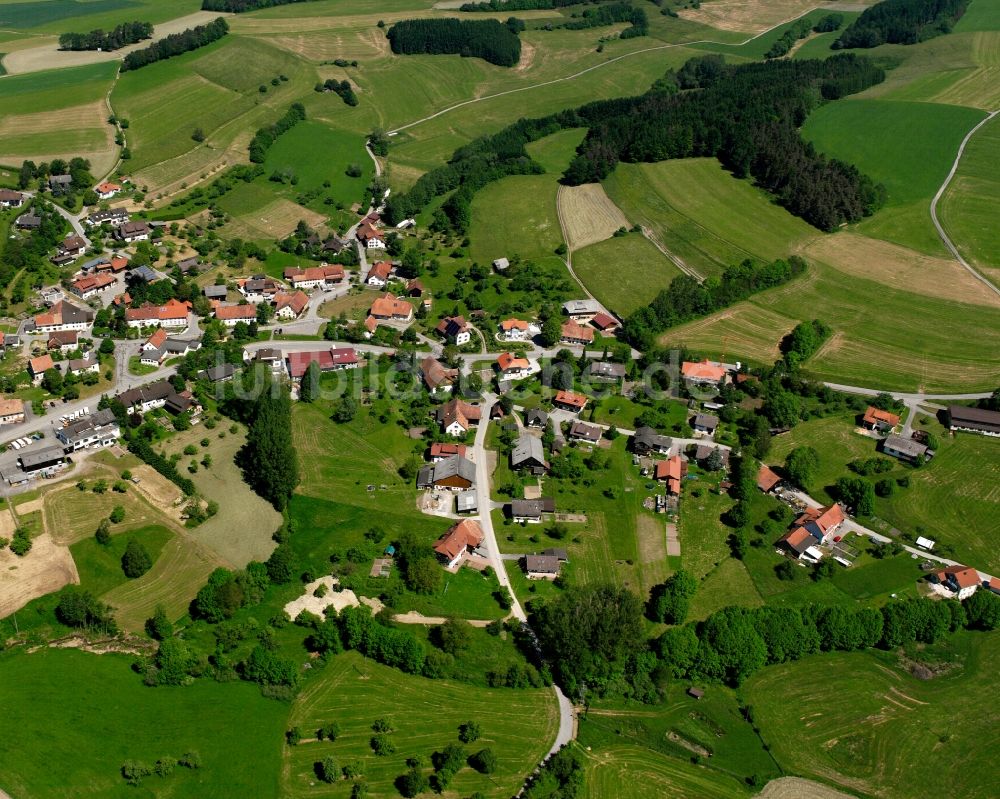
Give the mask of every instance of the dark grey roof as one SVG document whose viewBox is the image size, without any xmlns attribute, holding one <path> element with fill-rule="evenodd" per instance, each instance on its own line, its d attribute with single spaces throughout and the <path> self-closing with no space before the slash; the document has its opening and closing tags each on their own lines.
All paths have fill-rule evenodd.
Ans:
<svg viewBox="0 0 1000 799">
<path fill-rule="evenodd" d="M 560 570 L 560 562 L 557 557 L 549 555 L 527 555 L 525 558 L 525 570 L 530 573 L 553 574 L 558 574 Z"/>
<path fill-rule="evenodd" d="M 979 430 L 1000 432 L 1000 412 L 980 408 L 968 407 L 957 405 L 949 405 L 948 412 L 952 426 L 968 427 Z"/>
<path fill-rule="evenodd" d="M 100 224 L 104 222 L 117 221 L 121 220 L 128 221 L 128 212 L 123 208 L 115 208 L 113 209 L 96 211 L 88 215 L 87 220 L 92 224 Z"/>
<path fill-rule="evenodd" d="M 118 424 L 113 412 L 109 409 L 99 410 L 99 411 L 65 427 L 57 432 L 58 438 L 70 445 L 79 440 L 87 438 L 103 427 L 109 431 Z"/>
<path fill-rule="evenodd" d="M 596 442 L 600 440 L 602 433 L 601 428 L 578 421 L 576 421 L 571 424 L 569 434 L 571 438 L 580 439 L 591 442 Z"/>
<path fill-rule="evenodd" d="M 533 426 L 546 427 L 548 420 L 548 415 L 544 410 L 537 408 L 526 410 L 525 417 L 525 424 L 529 426 Z"/>
<path fill-rule="evenodd" d="M 57 462 L 64 460 L 64 454 L 62 449 L 57 446 L 48 446 L 44 448 L 34 452 L 22 454 L 18 459 L 24 472 L 35 469 Z"/>
<path fill-rule="evenodd" d="M 152 282 L 156 280 L 157 276 L 156 272 L 147 265 L 144 265 L 133 269 L 128 272 L 128 279 L 141 279 L 147 282 Z"/>
<path fill-rule="evenodd" d="M 16 218 L 15 223 L 18 227 L 27 228 L 36 228 L 41 226 L 41 216 L 35 213 L 33 208 L 26 213 L 21 215 Z"/>
<path fill-rule="evenodd" d="M 72 372 L 88 368 L 97 364 L 99 360 L 92 353 L 88 353 L 88 355 L 82 358 L 69 360 L 68 365 L 69 372 Z"/>
<path fill-rule="evenodd" d="M 638 446 L 650 449 L 669 449 L 673 443 L 671 438 L 660 434 L 654 429 L 648 426 L 638 428 L 635 432 L 633 439 L 633 446 Z"/>
<path fill-rule="evenodd" d="M 64 300 L 61 302 L 62 318 L 63 324 L 82 323 L 88 323 L 93 320 L 95 315 L 93 311 L 88 308 L 82 308 Z"/>
<path fill-rule="evenodd" d="M 161 380 L 150 384 L 132 389 L 117 395 L 117 399 L 128 409 L 141 403 L 167 399 L 174 391 L 172 385 L 166 380 Z"/>
<path fill-rule="evenodd" d="M 476 480 L 476 471 L 475 464 L 471 461 L 459 455 L 453 455 L 438 462 L 432 465 L 433 471 L 433 482 L 437 482 L 454 476 L 458 476 L 474 484 Z"/>
<path fill-rule="evenodd" d="M 456 507 L 458 512 L 472 512 L 478 509 L 478 496 L 476 491 L 471 490 L 458 493 L 456 497 Z"/>
<path fill-rule="evenodd" d="M 191 408 L 194 404 L 194 400 L 190 397 L 174 392 L 167 397 L 165 407 L 167 410 L 177 414 L 185 412 Z"/>
<path fill-rule="evenodd" d="M 694 426 L 713 429 L 717 427 L 719 423 L 719 418 L 712 414 L 699 413 L 693 418 Z"/>
<path fill-rule="evenodd" d="M 530 500 L 516 499 L 511 501 L 510 506 L 510 511 L 512 516 L 522 518 L 535 517 L 539 517 L 544 513 L 553 513 L 555 510 L 555 501 L 551 498 L 543 498 L 541 499 Z"/>
<path fill-rule="evenodd" d="M 214 366 L 199 373 L 199 377 L 203 377 L 213 382 L 218 382 L 232 377 L 236 373 L 236 368 L 233 364 L 225 363 L 220 365 Z"/>
<path fill-rule="evenodd" d="M 201 264 L 200 260 L 198 256 L 192 256 L 177 262 L 176 265 L 182 272 L 186 272 L 190 270 L 199 268 Z"/>
<path fill-rule="evenodd" d="M 185 339 L 173 339 L 169 338 L 164 342 L 163 349 L 169 353 L 179 353 L 188 350 L 195 350 L 200 349 L 201 343 L 196 339 L 187 340 Z"/>
<path fill-rule="evenodd" d="M 534 462 L 540 465 L 545 465 L 545 457 L 543 445 L 541 439 L 533 435 L 522 434 L 519 438 L 511 454 L 511 460 L 512 466 L 516 468 L 521 464 L 529 462 Z"/>
<path fill-rule="evenodd" d="M 563 548 L 549 548 L 542 550 L 541 554 L 555 557 L 559 560 L 565 562 L 569 561 L 567 550 Z"/>
<path fill-rule="evenodd" d="M 897 435 L 889 435 L 885 440 L 883 446 L 884 450 L 900 454 L 906 457 L 917 458 L 924 456 L 926 454 L 928 447 L 912 439 Z"/>
<path fill-rule="evenodd" d="M 73 179 L 70 174 L 62 174 L 60 175 L 53 175 L 49 177 L 49 185 L 68 185 L 72 183 Z"/>
<path fill-rule="evenodd" d="M 591 376 L 600 378 L 613 379 L 623 379 L 626 373 L 626 368 L 624 364 L 617 363 L 606 361 L 594 361 L 589 364 L 589 372 Z"/>
<path fill-rule="evenodd" d="M 210 286 L 205 286 L 203 290 L 204 296 L 211 299 L 224 299 L 227 295 L 228 290 L 226 286 L 212 285 Z"/>
</svg>

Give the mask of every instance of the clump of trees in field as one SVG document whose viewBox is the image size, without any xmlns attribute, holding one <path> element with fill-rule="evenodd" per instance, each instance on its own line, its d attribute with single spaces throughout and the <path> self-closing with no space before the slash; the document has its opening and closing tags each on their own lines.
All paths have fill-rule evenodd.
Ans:
<svg viewBox="0 0 1000 799">
<path fill-rule="evenodd" d="M 315 91 L 320 92 L 333 92 L 339 95 L 348 106 L 354 106 L 358 105 L 358 99 L 349 81 L 345 80 L 339 81 L 331 78 L 321 83 L 317 83 L 315 87 Z"/>
<path fill-rule="evenodd" d="M 516 65 L 520 58 L 521 43 L 516 31 L 521 21 L 510 19 L 506 25 L 496 20 L 463 20 L 447 18 L 402 20 L 391 27 L 387 34 L 393 52 L 399 54 L 456 54 L 466 57 L 478 57 L 496 65 L 510 67 Z"/>
<path fill-rule="evenodd" d="M 271 125 L 257 130 L 249 146 L 249 159 L 255 163 L 264 163 L 267 151 L 282 134 L 286 132 L 306 118 L 306 112 L 304 106 L 300 103 L 294 103 L 278 121 Z"/>
<path fill-rule="evenodd" d="M 98 29 L 93 30 L 88 33 L 62 33 L 59 38 L 59 48 L 63 50 L 98 50 L 111 51 L 152 37 L 153 31 L 153 26 L 150 22 L 134 21 L 120 24 L 108 32 Z"/>
<path fill-rule="evenodd" d="M 458 149 L 447 164 L 425 173 L 407 193 L 390 197 L 384 214 L 392 224 L 416 215 L 435 197 L 453 192 L 448 208 L 459 223 L 473 193 L 490 182 L 513 174 L 537 174 L 543 169 L 529 157 L 524 145 L 563 129 L 584 127 L 589 130 L 562 180 L 571 185 L 600 181 L 620 162 L 655 162 L 674 158 L 715 157 L 737 177 L 751 177 L 789 211 L 823 231 L 874 213 L 886 201 L 885 189 L 847 163 L 823 156 L 801 137 L 798 129 L 815 106 L 862 90 L 883 80 L 885 72 L 868 59 L 845 53 L 826 60 L 781 60 L 730 66 L 719 56 L 712 55 L 691 59 L 678 71 L 671 70 L 642 96 L 595 102 L 543 118 L 522 120 L 493 135 L 484 136 Z"/>
<path fill-rule="evenodd" d="M 234 13 L 242 13 L 277 6 L 300 2 L 304 2 L 308 0 L 203 0 L 202 10 L 211 11 L 218 11 Z"/>
<path fill-rule="evenodd" d="M 770 59 L 779 58 L 789 53 L 794 46 L 796 42 L 807 37 L 813 28 L 811 21 L 807 18 L 802 18 L 793 23 L 775 42 L 765 54 L 765 59 Z"/>
<path fill-rule="evenodd" d="M 790 369 L 794 369 L 818 351 L 824 342 L 828 339 L 832 332 L 828 325 L 819 320 L 801 322 L 788 334 L 783 339 L 780 346 L 785 362 Z"/>
<path fill-rule="evenodd" d="M 145 48 L 127 54 L 122 62 L 121 71 L 135 70 L 148 65 L 210 44 L 220 39 L 228 33 L 229 27 L 225 20 L 221 17 L 208 24 L 190 28 L 180 33 L 169 35 Z"/>
<path fill-rule="evenodd" d="M 954 24 L 964 14 L 969 0 L 885 0 L 864 11 L 841 35 L 833 45 L 833 49 L 870 48 L 886 43 L 907 45 L 914 44 L 951 31 Z"/>
<path fill-rule="evenodd" d="M 600 5 L 585 10 L 560 27 L 570 30 L 578 30 L 599 27 L 603 27 L 622 22 L 628 22 L 632 25 L 620 33 L 618 38 L 627 39 L 648 35 L 648 19 L 644 10 L 634 7 L 628 3 L 610 3 Z"/>
</svg>

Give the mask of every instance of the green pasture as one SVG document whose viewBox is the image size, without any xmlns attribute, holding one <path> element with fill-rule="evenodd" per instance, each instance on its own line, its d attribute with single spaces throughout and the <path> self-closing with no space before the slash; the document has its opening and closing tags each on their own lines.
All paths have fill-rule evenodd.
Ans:
<svg viewBox="0 0 1000 799">
<path fill-rule="evenodd" d="M 260 696 L 258 687 L 238 682 L 221 684 L 205 679 L 185 687 L 146 687 L 130 667 L 134 657 L 111 654 L 95 655 L 77 651 L 41 648 L 38 652 L 11 651 L 0 658 L 0 687 L 7 735 L 0 737 L 0 766 L 3 788 L 13 796 L 48 797 L 84 796 L 125 797 L 164 795 L 202 799 L 207 796 L 277 794 L 281 750 L 287 706 Z M 167 777 L 149 776 L 139 789 L 127 785 L 119 772 L 124 760 L 138 760 L 150 765 L 162 757 L 177 758 L 192 750 L 200 755 L 202 766 L 196 770 L 177 768 Z M 238 719 L 253 719 L 251 724 L 233 723 Z"/>
<path fill-rule="evenodd" d="M 490 264 L 495 258 L 516 253 L 523 258 L 541 258 L 552 255 L 562 241 L 562 235 L 556 211 L 556 180 L 550 175 L 526 175 L 507 177 L 490 184 L 476 194 L 472 203 L 472 222 L 469 234 L 471 241 L 470 256 L 481 264 Z"/>
<path fill-rule="evenodd" d="M 857 226 L 861 232 L 935 255 L 947 255 L 929 217 L 929 203 L 950 169 L 964 135 L 984 116 L 981 111 L 949 105 L 878 100 L 848 99 L 825 105 L 812 113 L 803 127 L 803 134 L 819 151 L 857 166 L 861 171 L 886 186 L 889 198 L 886 207 Z"/>
<path fill-rule="evenodd" d="M 97 101 L 103 97 L 111 86 L 117 67 L 116 62 L 102 62 L 85 66 L 43 71 L 21 75 L 6 76 L 0 83 L 0 110 L 5 115 L 54 111 Z"/>
<path fill-rule="evenodd" d="M 919 680 L 897 666 L 895 654 L 876 652 L 819 654 L 799 661 L 770 667 L 752 677 L 744 687 L 745 701 L 753 705 L 757 722 L 778 761 L 786 771 L 837 783 L 846 791 L 902 799 L 926 793 L 926 786 L 939 781 L 944 762 L 954 791 L 967 795 L 990 795 L 997 780 L 996 765 L 981 756 L 1000 742 L 991 708 L 995 691 L 995 661 L 1000 648 L 1000 637 L 963 632 L 932 652 L 916 653 L 918 659 L 935 659 L 947 671 L 929 680 Z"/>
<path fill-rule="evenodd" d="M 620 315 L 625 316 L 652 301 L 660 290 L 666 288 L 672 279 L 683 272 L 640 233 L 631 233 L 622 237 L 614 237 L 573 252 L 573 270 L 587 287 L 604 305 Z"/>
<path fill-rule="evenodd" d="M 72 545 L 71 550 L 80 578 L 80 582 L 83 587 L 98 596 L 129 580 L 122 570 L 121 559 L 129 539 L 134 538 L 144 546 L 155 563 L 173 533 L 164 527 L 157 525 L 132 530 L 112 536 L 111 543 L 103 547 L 92 537 L 86 538 Z"/>
<path fill-rule="evenodd" d="M 9 2 L 5 1 L 0 4 L 0 27 L 29 30 L 33 33 L 60 33 L 69 31 L 80 32 L 101 29 L 106 30 L 126 21 L 139 20 L 159 23 L 200 10 L 201 3 L 197 0 L 172 0 L 169 4 L 148 0 L 29 0 L 25 2 Z"/>
<path fill-rule="evenodd" d="M 406 759 L 420 756 L 424 773 L 430 775 L 430 756 L 450 744 L 458 744 L 458 726 L 472 719 L 482 726 L 482 738 L 465 748 L 469 754 L 489 746 L 498 756 L 497 770 L 487 777 L 466 766 L 455 775 L 448 790 L 464 797 L 476 791 L 494 799 L 514 795 L 525 776 L 547 752 L 556 731 L 558 716 L 554 695 L 549 689 L 520 690 L 475 688 L 461 683 L 409 676 L 349 652 L 334 658 L 295 700 L 288 723 L 301 729 L 305 740 L 297 746 L 283 748 L 281 795 L 291 797 L 346 797 L 351 789 L 346 781 L 325 785 L 314 778 L 314 764 L 331 755 L 339 764 L 358 763 L 363 767 L 372 798 L 398 796 L 393 781 L 407 770 Z M 389 756 L 374 756 L 370 744 L 373 723 L 380 718 L 387 719 L 394 731 L 388 734 L 397 750 Z M 315 730 L 332 722 L 339 724 L 339 736 L 332 742 L 315 740 Z"/>
</svg>

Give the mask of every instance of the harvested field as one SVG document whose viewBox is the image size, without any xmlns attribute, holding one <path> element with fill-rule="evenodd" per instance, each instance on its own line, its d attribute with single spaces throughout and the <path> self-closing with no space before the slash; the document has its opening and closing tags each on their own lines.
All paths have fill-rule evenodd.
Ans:
<svg viewBox="0 0 1000 799">
<path fill-rule="evenodd" d="M 378 28 L 369 26 L 358 30 L 346 30 L 339 28 L 335 31 L 321 30 L 290 32 L 272 36 L 262 36 L 268 43 L 294 53 L 310 61 L 316 62 L 329 61 L 336 58 L 351 59 L 370 59 L 390 55 L 390 47 L 387 39 Z"/>
<path fill-rule="evenodd" d="M 784 777 L 768 782 L 756 799 L 852 799 L 852 795 L 844 793 L 818 782 L 797 777 Z"/>
<path fill-rule="evenodd" d="M 1000 107 L 1000 31 L 980 31 L 972 34 L 971 56 L 978 67 L 969 71 L 930 99 L 938 102 L 975 107 L 990 111 Z"/>
<path fill-rule="evenodd" d="M 180 522 L 181 507 L 180 502 L 183 498 L 183 494 L 177 486 L 162 476 L 151 467 L 143 463 L 131 468 L 134 477 L 139 478 L 140 482 L 133 485 L 134 490 L 143 495 L 148 501 L 167 515 Z"/>
<path fill-rule="evenodd" d="M 68 547 L 55 543 L 51 535 L 44 533 L 32 539 L 32 550 L 26 555 L 20 558 L 6 548 L 0 552 L 0 619 L 16 611 L 35 598 L 57 591 L 67 584 L 78 583 L 79 579 L 76 567 Z"/>
<path fill-rule="evenodd" d="M 295 230 L 299 221 L 303 220 L 314 229 L 326 223 L 326 217 L 286 199 L 278 199 L 270 202 L 258 210 L 235 218 L 223 228 L 226 236 L 257 240 L 262 239 L 270 240 L 285 238 Z"/>
<path fill-rule="evenodd" d="M 922 254 L 902 246 L 848 232 L 842 232 L 814 240 L 803 249 L 803 254 L 821 261 L 841 272 L 876 281 L 896 289 L 959 302 L 1000 307 L 1000 297 L 986 288 L 956 261 Z"/>
<path fill-rule="evenodd" d="M 772 363 L 780 357 L 779 342 L 799 321 L 762 308 L 743 304 L 672 329 L 659 339 L 659 344 L 684 346 L 702 354 L 727 352 L 731 354 L 739 353 L 742 357 L 761 363 Z"/>
<path fill-rule="evenodd" d="M 816 7 L 817 3 L 812 0 L 712 0 L 701 4 L 700 8 L 688 8 L 679 10 L 679 14 L 682 18 L 707 25 L 720 30 L 745 32 L 757 34 L 768 30 L 785 21 L 791 20 Z"/>
<path fill-rule="evenodd" d="M 559 186 L 557 193 L 557 212 L 569 250 L 575 250 L 609 238 L 620 228 L 630 226 L 622 211 L 610 200 L 601 184 L 594 183 L 575 186 Z"/>
<path fill-rule="evenodd" d="M 9 539 L 15 531 L 16 527 L 12 514 L 8 508 L 0 509 L 0 537 L 8 538 Z"/>
</svg>

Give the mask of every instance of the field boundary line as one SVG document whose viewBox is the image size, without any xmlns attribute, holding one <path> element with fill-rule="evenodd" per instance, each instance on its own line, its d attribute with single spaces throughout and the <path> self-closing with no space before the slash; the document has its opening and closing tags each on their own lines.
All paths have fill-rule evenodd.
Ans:
<svg viewBox="0 0 1000 799">
<path fill-rule="evenodd" d="M 465 100 L 422 118 L 405 124 L 387 131 L 388 135 L 393 136 L 404 130 L 434 119 L 456 109 L 475 103 L 575 79 L 596 70 L 637 55 L 669 49 L 699 45 L 714 45 L 724 47 L 742 47 L 822 7 L 818 5 L 802 13 L 784 20 L 767 29 L 740 42 L 722 42 L 708 39 L 677 43 L 669 43 L 633 51 L 615 57 L 591 66 L 572 74 L 542 82 Z"/>
<path fill-rule="evenodd" d="M 640 228 L 642 235 L 659 251 L 683 272 L 691 277 L 700 283 L 703 283 L 705 279 L 699 272 L 689 265 L 679 257 L 667 250 L 665 246 L 660 243 L 651 229 L 641 224 Z"/>
<path fill-rule="evenodd" d="M 1000 296 L 1000 289 L 989 279 L 966 261 L 948 235 L 937 214 L 937 207 L 939 202 L 956 174 L 965 150 L 969 142 L 976 132 L 1000 113 L 1000 109 L 991 112 L 968 132 L 961 143 L 951 168 L 944 181 L 932 200 L 930 206 L 930 216 L 940 238 L 946 247 L 963 267 L 992 291 Z"/>
</svg>

